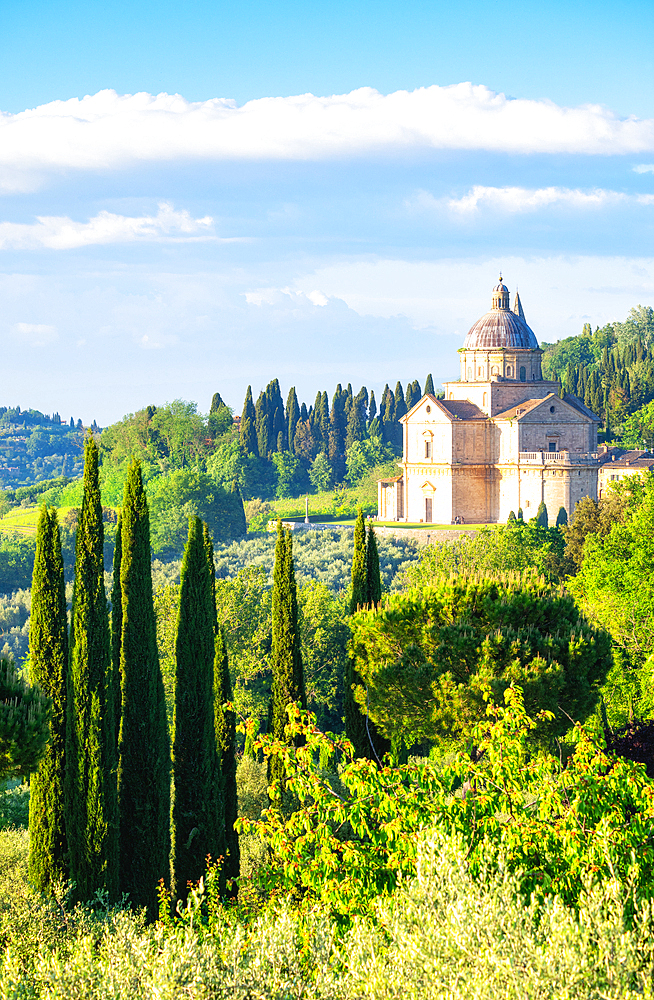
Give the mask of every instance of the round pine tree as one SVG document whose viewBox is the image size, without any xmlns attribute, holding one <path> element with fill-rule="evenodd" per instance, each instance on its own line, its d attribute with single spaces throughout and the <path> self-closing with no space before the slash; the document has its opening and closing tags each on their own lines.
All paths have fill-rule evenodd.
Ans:
<svg viewBox="0 0 654 1000">
<path fill-rule="evenodd" d="M 218 858 L 224 852 L 224 815 L 220 798 L 219 763 L 215 736 L 213 691 L 215 610 L 210 569 L 201 519 L 193 515 L 189 522 L 189 532 L 181 569 L 180 599 L 177 625 L 174 736 L 173 743 L 173 788 L 171 842 L 171 874 L 173 901 L 186 900 L 189 884 L 195 883 L 205 874 L 207 857 Z"/>
<path fill-rule="evenodd" d="M 55 883 L 68 876 L 67 843 L 64 810 L 67 675 L 68 671 L 68 633 L 64 573 L 59 527 L 55 510 L 50 510 L 44 505 L 41 509 L 37 528 L 35 561 L 32 581 L 29 635 L 29 670 L 31 684 L 37 684 L 52 701 L 52 715 L 47 749 L 30 781 L 29 827 L 30 831 L 29 880 L 41 891 L 48 891 Z"/>
<path fill-rule="evenodd" d="M 146 907 L 150 919 L 154 918 L 158 912 L 157 886 L 161 877 L 167 880 L 169 873 L 170 836 L 170 753 L 164 690 L 158 656 L 152 587 L 148 506 L 138 461 L 133 460 L 129 466 L 122 509 L 120 578 L 122 605 L 121 673 L 122 697 L 119 746 L 118 789 L 120 820 L 120 889 L 128 895 L 133 905 Z"/>
<path fill-rule="evenodd" d="M 66 784 L 66 824 L 70 863 L 70 877 L 75 884 L 74 897 L 81 901 L 91 899 L 98 889 L 106 890 L 111 900 L 118 897 L 118 840 L 116 776 L 116 744 L 108 614 L 104 580 L 103 542 L 104 536 L 98 470 L 98 447 L 90 434 L 86 439 L 82 505 L 77 525 L 75 571 L 72 605 L 67 703 Z"/>
</svg>

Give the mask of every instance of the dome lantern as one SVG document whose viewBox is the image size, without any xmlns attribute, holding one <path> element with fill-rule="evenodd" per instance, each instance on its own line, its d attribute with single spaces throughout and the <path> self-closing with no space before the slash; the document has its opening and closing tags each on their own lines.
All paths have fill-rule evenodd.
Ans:
<svg viewBox="0 0 654 1000">
<path fill-rule="evenodd" d="M 502 276 L 500 273 L 498 285 L 493 288 L 492 309 L 510 309 L 510 296 L 508 288 L 503 283 Z"/>
<path fill-rule="evenodd" d="M 516 309 L 511 311 L 509 290 L 501 279 L 493 290 L 491 310 L 485 314 L 470 328 L 463 345 L 464 350 L 514 349 L 523 350 L 538 350 L 538 342 L 533 332 L 527 324 L 519 297 L 516 296 Z"/>
</svg>

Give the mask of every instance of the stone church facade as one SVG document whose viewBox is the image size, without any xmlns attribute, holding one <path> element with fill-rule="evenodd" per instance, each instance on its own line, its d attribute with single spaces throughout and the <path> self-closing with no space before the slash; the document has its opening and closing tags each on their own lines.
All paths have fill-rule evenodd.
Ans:
<svg viewBox="0 0 654 1000">
<path fill-rule="evenodd" d="M 597 499 L 598 470 L 597 435 L 599 420 L 577 397 L 567 394 L 560 398 L 560 383 L 543 379 L 541 368 L 542 353 L 532 329 L 527 325 L 518 293 L 511 310 L 508 290 L 501 279 L 493 291 L 492 308 L 472 326 L 460 351 L 461 378 L 445 384 L 445 399 L 426 394 L 401 420 L 403 427 L 403 456 L 398 477 L 378 482 L 378 519 L 384 521 L 450 523 L 501 523 L 521 507 L 526 520 L 535 515 L 541 500 L 546 503 L 551 522 L 563 506 L 571 517 L 577 502 L 586 495 Z"/>
</svg>

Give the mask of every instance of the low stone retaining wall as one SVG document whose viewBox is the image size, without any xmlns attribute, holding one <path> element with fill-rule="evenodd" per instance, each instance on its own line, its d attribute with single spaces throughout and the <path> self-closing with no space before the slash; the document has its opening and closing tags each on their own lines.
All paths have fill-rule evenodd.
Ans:
<svg viewBox="0 0 654 1000">
<path fill-rule="evenodd" d="M 389 526 L 378 526 L 373 523 L 375 534 L 379 537 L 391 536 L 407 538 L 417 541 L 420 546 L 451 541 L 461 536 L 468 536 L 473 537 L 478 531 L 466 528 L 449 530 L 437 529 L 432 530 L 416 528 L 409 528 Z"/>
</svg>

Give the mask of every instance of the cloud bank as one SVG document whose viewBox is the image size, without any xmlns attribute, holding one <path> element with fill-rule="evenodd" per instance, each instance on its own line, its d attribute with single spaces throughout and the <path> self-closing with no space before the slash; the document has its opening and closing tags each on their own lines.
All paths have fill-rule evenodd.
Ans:
<svg viewBox="0 0 654 1000">
<path fill-rule="evenodd" d="M 620 118 L 602 106 L 561 107 L 548 100 L 510 99 L 481 85 L 465 83 L 444 87 L 434 86 L 384 95 L 369 87 L 343 95 L 317 97 L 311 94 L 254 100 L 239 108 L 234 101 L 220 98 L 191 103 L 179 95 L 119 95 L 111 89 L 80 99 L 57 101 L 15 114 L 0 113 L 0 187 L 9 193 L 37 187 L 51 171 L 116 169 L 142 162 L 194 159 L 217 160 L 247 159 L 308 160 L 437 149 L 480 150 L 518 154 L 577 153 L 587 155 L 621 155 L 654 152 L 654 119 Z"/>
<path fill-rule="evenodd" d="M 620 192 L 598 188 L 586 191 L 555 186 L 545 188 L 531 189 L 516 186 L 496 187 L 476 185 L 461 198 L 436 198 L 428 191 L 419 191 L 414 198 L 407 200 L 407 208 L 421 210 L 439 210 L 448 209 L 460 215 L 471 215 L 484 208 L 505 213 L 516 213 L 533 212 L 552 207 L 564 207 L 570 209 L 598 209 L 622 205 L 654 205 L 654 195 L 648 194 L 630 195 Z"/>
<path fill-rule="evenodd" d="M 71 249 L 101 244 L 126 243 L 135 241 L 158 242 L 185 242 L 215 240 L 212 217 L 193 219 L 186 210 L 176 211 L 170 203 L 160 203 L 157 216 L 130 217 L 102 211 L 85 223 L 77 222 L 67 217 L 45 216 L 38 217 L 36 223 L 27 224 L 0 222 L 0 249 Z"/>
</svg>

